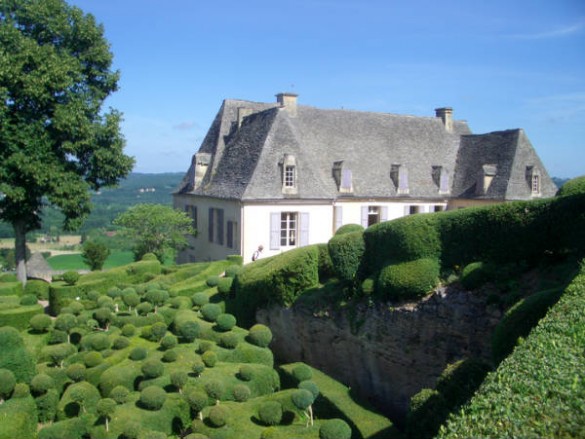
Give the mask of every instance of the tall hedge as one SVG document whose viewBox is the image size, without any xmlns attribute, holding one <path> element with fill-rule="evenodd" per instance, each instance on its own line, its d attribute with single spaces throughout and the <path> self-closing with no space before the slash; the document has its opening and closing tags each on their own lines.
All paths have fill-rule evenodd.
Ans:
<svg viewBox="0 0 585 439">
<path fill-rule="evenodd" d="M 35 374 L 35 360 L 27 349 L 19 332 L 15 328 L 6 326 L 0 328 L 0 368 L 10 369 L 14 374 L 18 382 L 24 382 L 28 383 Z"/>
<path fill-rule="evenodd" d="M 439 263 L 436 259 L 426 258 L 422 258 L 416 260 L 388 265 L 381 270 L 375 285 L 375 292 L 378 297 L 384 300 L 411 300 L 420 298 L 430 291 L 438 284 L 440 271 Z"/>
<path fill-rule="evenodd" d="M 334 272 L 341 281 L 348 284 L 353 284 L 358 276 L 366 248 L 364 238 L 364 232 L 359 231 L 344 233 L 333 236 L 328 243 L 329 252 Z"/>
</svg>

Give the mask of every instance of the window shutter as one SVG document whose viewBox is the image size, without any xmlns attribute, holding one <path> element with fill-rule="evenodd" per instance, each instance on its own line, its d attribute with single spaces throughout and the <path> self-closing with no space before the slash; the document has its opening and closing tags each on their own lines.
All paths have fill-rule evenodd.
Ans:
<svg viewBox="0 0 585 439">
<path fill-rule="evenodd" d="M 410 214 L 410 207 L 409 205 L 405 205 L 404 208 L 404 216 L 406 216 Z"/>
<path fill-rule="evenodd" d="M 301 212 L 300 215 L 300 246 L 305 246 L 309 244 L 309 213 L 307 212 Z"/>
<path fill-rule="evenodd" d="M 270 230 L 270 250 L 280 250 L 280 221 L 281 213 L 271 213 Z"/>
<path fill-rule="evenodd" d="M 368 226 L 368 206 L 362 206 L 361 211 L 361 225 L 365 228 L 369 227 Z"/>
<path fill-rule="evenodd" d="M 208 221 L 208 236 L 209 242 L 213 242 L 214 240 L 214 210 L 213 208 L 209 208 Z"/>
<path fill-rule="evenodd" d="M 218 209 L 217 212 L 217 241 L 219 245 L 223 245 L 224 243 L 224 210 L 222 209 Z"/>
<path fill-rule="evenodd" d="M 343 210 L 342 206 L 335 206 L 334 208 L 335 222 L 335 231 L 337 231 L 343 224 Z"/>
<path fill-rule="evenodd" d="M 381 209 L 380 216 L 380 220 L 381 222 L 386 221 L 388 221 L 388 207 L 386 206 L 382 206 Z"/>
</svg>

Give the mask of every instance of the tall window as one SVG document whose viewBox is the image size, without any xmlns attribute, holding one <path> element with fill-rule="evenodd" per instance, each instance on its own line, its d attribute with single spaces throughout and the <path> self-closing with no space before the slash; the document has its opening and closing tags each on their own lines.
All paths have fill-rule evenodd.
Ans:
<svg viewBox="0 0 585 439">
<path fill-rule="evenodd" d="M 287 247 L 296 246 L 297 234 L 297 212 L 281 212 L 280 231 L 280 247 Z"/>
<path fill-rule="evenodd" d="M 534 174 L 532 175 L 531 184 L 532 194 L 539 194 L 540 192 L 540 177 L 538 174 Z"/>
<path fill-rule="evenodd" d="M 208 234 L 209 242 L 213 242 L 219 245 L 224 245 L 224 210 L 216 208 L 209 208 L 208 228 Z"/>
<path fill-rule="evenodd" d="M 238 235 L 237 222 L 233 221 L 227 221 L 226 242 L 227 240 L 226 244 L 228 248 L 237 248 Z"/>
<path fill-rule="evenodd" d="M 291 188 L 295 186 L 295 166 L 291 165 L 286 165 L 285 168 L 284 182 L 284 186 L 288 188 Z"/>
<path fill-rule="evenodd" d="M 185 212 L 192 220 L 192 225 L 193 229 L 197 229 L 198 225 L 197 214 L 197 206 L 192 206 L 186 205 L 184 208 Z"/>
<path fill-rule="evenodd" d="M 380 207 L 378 206 L 369 206 L 368 209 L 368 220 L 367 225 L 370 226 L 376 224 L 380 222 Z"/>
</svg>

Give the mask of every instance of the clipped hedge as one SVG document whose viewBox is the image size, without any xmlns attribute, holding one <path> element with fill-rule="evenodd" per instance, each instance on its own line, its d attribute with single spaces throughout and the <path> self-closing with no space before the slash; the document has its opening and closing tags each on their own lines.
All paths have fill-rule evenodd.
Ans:
<svg viewBox="0 0 585 439">
<path fill-rule="evenodd" d="M 585 176 L 581 176 L 572 179 L 563 184 L 563 186 L 558 190 L 557 196 L 568 196 L 581 194 L 585 194 Z"/>
<path fill-rule="evenodd" d="M 438 284 L 440 271 L 440 267 L 437 259 L 425 258 L 417 259 L 417 260 L 388 265 L 381 270 L 375 286 L 375 292 L 376 296 L 382 299 L 397 300 L 405 300 L 416 299 L 422 297 L 430 291 Z"/>
<path fill-rule="evenodd" d="M 18 296 L 22 295 L 23 291 L 22 283 L 17 281 L 13 282 L 0 282 L 0 296 Z"/>
<path fill-rule="evenodd" d="M 333 269 L 336 275 L 342 282 L 352 284 L 358 275 L 365 251 L 364 232 L 360 231 L 336 235 L 328 241 L 328 247 Z"/>
<path fill-rule="evenodd" d="M 471 401 L 458 412 L 452 415 L 439 432 L 439 438 L 483 437 L 583 437 L 585 430 L 585 387 L 583 383 L 585 330 L 585 266 L 582 264 L 581 272 L 566 289 L 563 295 L 531 332 L 524 342 L 515 348 L 514 352 L 502 362 L 496 371 L 489 374 Z"/>
<path fill-rule="evenodd" d="M 23 330 L 28 328 L 30 319 L 35 315 L 44 313 L 43 307 L 39 303 L 34 305 L 26 306 L 21 306 L 11 309 L 4 309 L 0 310 L 0 326 L 11 326 L 19 330 Z"/>
</svg>

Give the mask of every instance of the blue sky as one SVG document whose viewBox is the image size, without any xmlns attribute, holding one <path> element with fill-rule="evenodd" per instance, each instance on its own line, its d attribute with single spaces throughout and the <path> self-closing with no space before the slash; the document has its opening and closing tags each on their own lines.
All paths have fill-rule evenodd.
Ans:
<svg viewBox="0 0 585 439">
<path fill-rule="evenodd" d="M 552 176 L 573 177 L 585 174 L 585 1 L 581 0 L 409 0 L 249 0 L 244 2 L 229 0 L 69 0 L 103 24 L 115 58 L 115 67 L 121 71 L 120 89 L 106 104 L 124 112 L 123 130 L 127 141 L 127 153 L 136 157 L 136 172 L 185 171 L 225 97 L 272 103 L 277 92 L 292 91 L 299 94 L 299 103 L 316 107 L 433 116 L 435 107 L 453 106 L 455 119 L 466 119 L 474 134 L 510 128 L 523 128 Z"/>
</svg>

